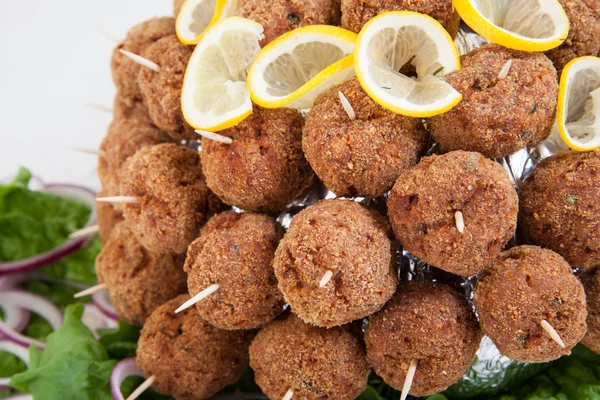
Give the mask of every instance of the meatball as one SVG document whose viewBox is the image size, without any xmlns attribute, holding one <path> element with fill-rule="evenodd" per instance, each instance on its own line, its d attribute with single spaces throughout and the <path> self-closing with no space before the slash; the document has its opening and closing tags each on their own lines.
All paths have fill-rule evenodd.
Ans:
<svg viewBox="0 0 600 400">
<path fill-rule="evenodd" d="M 141 100 L 141 94 L 137 79 L 141 66 L 120 53 L 121 49 L 129 51 L 140 56 L 144 49 L 156 41 L 164 37 L 175 34 L 175 18 L 163 17 L 149 20 L 135 26 L 128 32 L 125 40 L 116 47 L 113 53 L 111 61 L 111 65 L 113 80 L 124 103 L 132 107 L 136 101 Z"/>
<path fill-rule="evenodd" d="M 427 263 L 452 273 L 467 276 L 474 275 L 490 265 L 515 232 L 518 209 L 518 197 L 506 171 L 498 164 L 476 153 L 457 151 L 441 156 L 426 157 L 416 166 L 401 175 L 390 193 L 388 204 L 390 220 L 396 236 L 407 250 Z"/>
<path fill-rule="evenodd" d="M 600 354 L 600 268 L 596 268 L 594 271 L 583 276 L 582 280 L 586 294 L 588 315 L 587 322 L 587 326 L 588 330 L 586 335 L 580 342 L 596 353 Z"/>
<path fill-rule="evenodd" d="M 176 315 L 175 309 L 190 298 L 186 295 L 180 295 L 156 309 L 147 320 L 142 330 L 138 343 L 136 362 L 146 377 L 152 376 L 156 377 L 153 387 L 160 392 L 184 400 L 197 400 L 210 398 L 227 386 L 236 382 L 242 375 L 248 364 L 248 350 L 251 340 L 250 333 L 243 331 L 226 331 L 217 329 L 201 319 L 197 312 L 188 309 Z"/>
<path fill-rule="evenodd" d="M 165 252 L 182 253 L 186 251 L 189 244 L 197 237 L 202 226 L 214 211 L 209 207 L 211 194 L 201 170 L 200 158 L 197 152 L 187 148 L 173 144 L 162 144 L 154 146 L 146 146 L 127 160 L 122 174 L 121 193 L 126 196 L 138 196 L 139 202 L 124 205 L 124 218 L 132 223 L 132 229 L 142 244 L 147 248 L 157 252 Z"/>
<path fill-rule="evenodd" d="M 358 33 L 369 20 L 382 13 L 390 11 L 413 11 L 428 15 L 437 20 L 449 33 L 454 39 L 459 31 L 460 17 L 452 5 L 452 0 L 341 0 L 341 4 L 342 16 L 341 21 L 343 27 Z"/>
<path fill-rule="evenodd" d="M 188 248 L 185 270 L 188 274 L 188 284 L 190 295 L 194 295 L 214 284 L 220 285 L 218 291 L 196 304 L 201 317 L 219 329 L 252 329 L 261 327 L 280 314 L 285 303 L 277 287 L 277 282 L 273 269 L 273 260 L 276 248 L 284 232 L 282 227 L 271 217 L 252 213 L 241 214 L 230 211 L 212 217 L 203 228 L 201 236 Z"/>
<path fill-rule="evenodd" d="M 123 220 L 123 213 L 117 209 L 114 204 L 103 202 L 96 202 L 96 210 L 99 228 L 99 235 L 103 245 L 107 242 L 114 227 Z M 112 195 L 103 190 L 98 193 L 96 197 L 106 197 Z"/>
<path fill-rule="evenodd" d="M 456 150 L 477 151 L 490 158 L 499 158 L 508 156 L 522 149 L 534 147 L 549 136 L 555 120 L 558 92 L 557 73 L 549 59 L 541 53 L 528 53 L 507 49 L 497 45 L 486 45 L 461 57 L 462 69 L 445 76 L 447 82 L 463 95 L 462 101 L 450 111 L 429 119 L 429 125 L 433 136 L 443 152 Z M 505 78 L 498 77 L 510 61 L 508 72 Z"/>
<path fill-rule="evenodd" d="M 411 281 L 401 283 L 391 301 L 378 313 L 370 317 L 365 333 L 368 360 L 376 372 L 392 387 L 401 390 L 411 361 L 417 359 L 417 366 L 410 392 L 412 396 L 427 396 L 443 390 L 459 380 L 464 374 L 474 359 L 482 338 L 482 334 L 475 315 L 467 300 L 452 289 L 442 284 L 430 282 Z"/>
<path fill-rule="evenodd" d="M 266 45 L 278 37 L 296 28 L 311 25 L 339 25 L 340 17 L 340 5 L 339 0 L 272 0 L 268 1 L 262 0 L 239 0 L 239 7 L 237 11 L 238 16 L 250 19 L 261 24 L 264 28 L 264 37 L 260 42 L 261 47 Z"/>
<path fill-rule="evenodd" d="M 132 104 L 129 104 L 124 100 L 122 95 L 118 94 L 115 98 L 113 111 L 114 115 L 114 120 L 129 119 L 138 119 L 144 122 L 149 124 L 153 124 L 148 114 L 146 107 L 143 103 L 141 99 L 136 101 Z"/>
<path fill-rule="evenodd" d="M 134 235 L 129 223 L 124 221 L 115 226 L 108 241 L 106 242 L 96 260 L 96 271 L 100 282 L 106 284 L 109 295 L 119 318 L 124 320 L 131 324 L 141 326 L 154 310 L 172 298 L 187 291 L 186 282 L 186 276 L 183 270 L 185 256 L 167 253 L 151 252 L 144 248 Z"/>
<path fill-rule="evenodd" d="M 167 133 L 175 140 L 192 139 L 199 138 L 193 128 L 185 121 L 181 107 L 181 93 L 185 71 L 192 52 L 190 48 L 180 43 L 176 35 L 171 35 L 158 40 L 143 51 L 142 55 L 160 66 L 161 71 L 157 72 L 149 68 L 142 68 L 138 75 L 138 81 L 143 101 L 147 108 L 149 116 L 155 125 Z"/>
<path fill-rule="evenodd" d="M 569 19 L 570 27 L 567 39 L 558 47 L 548 51 L 545 53 L 552 61 L 559 74 L 559 76 L 566 64 L 575 58 L 583 56 L 596 56 L 600 51 L 600 20 L 596 11 L 593 7 L 592 1 L 587 0 L 591 7 L 586 6 L 586 0 L 558 0 L 563 7 Z"/>
<path fill-rule="evenodd" d="M 382 216 L 353 201 L 345 200 L 324 200 L 304 210 L 294 217 L 288 230 L 277 249 L 274 264 L 275 273 L 279 282 L 279 288 L 294 311 L 305 322 L 328 328 L 347 323 L 367 316 L 380 309 L 394 293 L 399 278 L 394 265 L 393 253 L 395 249 L 390 239 L 391 233 L 388 225 Z M 331 280 L 324 279 L 328 274 Z"/>
<path fill-rule="evenodd" d="M 306 156 L 313 169 L 326 186 L 339 196 L 355 196 L 378 197 L 389 191 L 401 172 L 417 163 L 427 144 L 428 136 L 420 120 L 396 114 L 385 109 L 373 101 L 365 92 L 355 77 L 348 81 L 332 88 L 318 98 L 307 117 L 303 132 L 303 148 Z M 356 120 L 350 120 L 339 99 L 338 92 L 342 92 L 346 97 L 356 112 Z"/>
<path fill-rule="evenodd" d="M 249 211 L 260 212 L 279 211 L 306 191 L 312 184 L 314 175 L 302 151 L 301 143 L 303 119 L 295 109 L 265 109 L 255 105 L 253 114 L 235 127 L 219 133 L 234 140 L 231 145 L 223 144 L 204 138 L 202 140 L 202 166 L 209 188 L 225 203 Z"/>
<path fill-rule="evenodd" d="M 476 288 L 474 300 L 479 315 L 482 328 L 486 335 L 494 342 L 501 354 L 517 361 L 526 362 L 546 362 L 554 360 L 570 352 L 586 333 L 586 302 L 584 289 L 580 281 L 576 278 L 567 262 L 559 255 L 549 250 L 533 246 L 519 246 L 502 253 L 491 268 L 481 274 Z M 557 331 L 564 342 L 565 348 L 559 346 L 541 326 L 544 319 Z"/>
<path fill-rule="evenodd" d="M 574 267 L 588 268 L 600 265 L 600 194 L 597 190 L 600 186 L 600 150 L 587 153 L 571 152 L 560 153 L 542 161 L 525 182 L 520 192 L 519 230 L 531 242 L 559 253 Z"/>
<path fill-rule="evenodd" d="M 259 332 L 250 347 L 250 364 L 255 374 L 255 381 L 269 398 L 275 400 L 282 399 L 289 390 L 293 390 L 293 399 L 314 400 L 321 399 L 352 400 L 361 394 L 366 388 L 370 368 L 365 358 L 364 346 L 359 338 L 347 327 L 337 327 L 330 329 L 314 327 L 303 322 L 293 314 L 288 314 L 282 318 L 273 322 Z"/>
</svg>

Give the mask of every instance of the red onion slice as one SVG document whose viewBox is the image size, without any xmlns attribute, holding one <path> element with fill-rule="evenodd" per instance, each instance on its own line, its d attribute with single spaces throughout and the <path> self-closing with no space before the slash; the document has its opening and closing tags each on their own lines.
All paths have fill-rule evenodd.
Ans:
<svg viewBox="0 0 600 400">
<path fill-rule="evenodd" d="M 8 306 L 6 307 L 0 307 L 3 310 L 4 316 L 3 322 L 9 327 L 19 333 L 23 331 L 26 327 L 29 322 L 31 316 L 29 311 L 14 307 Z"/>
<path fill-rule="evenodd" d="M 25 393 L 20 393 L 22 394 L 16 394 L 16 395 L 4 398 L 4 400 L 34 400 L 33 396 L 29 394 Z"/>
<path fill-rule="evenodd" d="M 11 307 L 25 309 L 34 312 L 44 318 L 54 330 L 58 329 L 62 324 L 63 316 L 59 309 L 53 304 L 44 298 L 40 296 L 21 290 L 11 290 L 7 291 L 3 291 L 0 297 L 0 305 L 5 309 Z M 8 326 L 4 321 L 0 321 L 0 333 L 9 340 L 16 343 L 28 347 L 31 343 L 42 349 L 46 346 L 44 343 L 29 337 L 23 335 Z"/>
<path fill-rule="evenodd" d="M 110 381 L 112 395 L 114 400 L 125 400 L 125 399 L 121 391 L 121 385 L 123 381 L 127 378 L 131 376 L 138 376 L 144 378 L 144 374 L 137 366 L 135 358 L 129 358 L 121 361 L 116 365 L 111 374 Z"/>
<path fill-rule="evenodd" d="M 91 297 L 93 302 L 103 314 L 110 318 L 114 320 L 120 320 L 111 302 L 107 291 L 104 290 L 99 292 L 94 293 Z"/>
<path fill-rule="evenodd" d="M 84 304 L 84 312 L 82 317 L 82 321 L 90 330 L 93 334 L 96 339 L 99 337 L 97 333 L 97 329 L 114 328 L 118 327 L 118 322 L 115 320 L 106 316 L 96 305 L 92 304 Z"/>
<path fill-rule="evenodd" d="M 2 340 L 0 343 L 0 351 L 7 352 L 14 355 L 23 361 L 27 366 L 29 363 L 29 353 L 28 349 L 17 344 L 13 342 Z M 0 390 L 5 390 L 10 388 L 8 384 L 12 377 L 0 377 Z"/>
</svg>

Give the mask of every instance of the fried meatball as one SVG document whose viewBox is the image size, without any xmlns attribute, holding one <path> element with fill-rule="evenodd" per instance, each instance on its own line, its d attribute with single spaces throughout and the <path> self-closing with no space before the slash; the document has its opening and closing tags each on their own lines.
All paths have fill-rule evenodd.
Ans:
<svg viewBox="0 0 600 400">
<path fill-rule="evenodd" d="M 417 360 L 417 367 L 410 393 L 414 396 L 427 396 L 444 390 L 462 377 L 474 359 L 482 338 L 482 334 L 475 315 L 467 300 L 449 287 L 442 284 L 430 282 L 411 281 L 401 283 L 391 301 L 378 313 L 370 317 L 365 333 L 365 341 L 367 349 L 367 358 L 378 375 L 382 377 L 387 384 L 399 390 L 403 387 L 408 368 L 412 360 Z"/>
<path fill-rule="evenodd" d="M 220 285 L 218 291 L 196 304 L 201 317 L 219 329 L 252 329 L 261 327 L 276 317 L 283 309 L 284 303 L 283 296 L 277 287 L 277 282 L 273 269 L 273 260 L 276 248 L 284 232 L 282 227 L 272 217 L 249 213 L 241 214 L 230 211 L 212 217 L 203 228 L 201 236 L 189 247 L 184 270 L 188 273 L 188 284 L 190 295 L 194 295 L 214 284 Z"/>
<path fill-rule="evenodd" d="M 132 223 L 132 229 L 142 244 L 147 248 L 156 252 L 165 252 L 182 253 L 186 251 L 189 244 L 198 236 L 200 229 L 213 212 L 209 207 L 210 191 L 207 186 L 200 165 L 200 158 L 197 152 L 187 148 L 173 144 L 162 144 L 142 148 L 126 162 L 122 175 L 121 192 L 123 196 L 138 196 L 139 202 L 132 204 L 125 204 L 124 209 L 124 218 Z"/>
<path fill-rule="evenodd" d="M 303 148 L 307 159 L 315 172 L 327 187 L 339 196 L 355 196 L 378 197 L 390 190 L 398 176 L 402 171 L 417 163 L 427 144 L 428 136 L 420 119 L 406 117 L 387 110 L 377 104 L 365 93 L 357 79 L 353 78 L 321 95 L 317 100 L 308 115 L 303 130 Z M 346 97 L 356 112 L 356 120 L 350 120 L 341 103 L 337 92 L 342 92 Z"/>
<path fill-rule="evenodd" d="M 237 11 L 238 16 L 250 19 L 260 24 L 264 27 L 264 38 L 260 42 L 261 47 L 266 45 L 278 37 L 296 28 L 311 25 L 339 25 L 340 17 L 340 5 L 339 0 L 272 0 L 268 1 L 262 0 L 239 0 L 239 7 Z"/>
<path fill-rule="evenodd" d="M 236 382 L 242 375 L 248 364 L 248 353 L 251 337 L 247 331 L 228 331 L 220 330 L 203 321 L 195 310 L 189 309 L 176 314 L 175 309 L 190 298 L 186 294 L 171 300 L 155 310 L 144 325 L 138 343 L 136 362 L 146 377 L 152 376 L 156 377 L 153 387 L 160 392 L 184 400 L 198 400 L 210 398 L 227 386 Z"/>
<path fill-rule="evenodd" d="M 368 21 L 382 13 L 392 11 L 413 11 L 428 15 L 437 20 L 449 33 L 454 39 L 458 33 L 460 22 L 460 17 L 452 5 L 452 0 L 341 0 L 342 21 L 342 27 L 358 33 Z"/>
<path fill-rule="evenodd" d="M 144 122 L 149 124 L 153 124 L 148 114 L 146 107 L 143 103 L 141 99 L 136 101 L 132 104 L 128 104 L 124 99 L 122 95 L 117 94 L 114 101 L 114 108 L 113 112 L 114 116 L 114 120 L 129 119 L 138 119 Z"/>
<path fill-rule="evenodd" d="M 542 161 L 525 182 L 520 192 L 519 230 L 531 242 L 559 253 L 574 267 L 588 268 L 600 265 L 600 194 L 597 190 L 600 186 L 600 150 L 586 153 L 574 152 L 560 153 Z"/>
<path fill-rule="evenodd" d="M 137 79 L 141 66 L 120 53 L 121 49 L 140 55 L 149 46 L 156 41 L 164 37 L 175 34 L 175 19 L 170 17 L 162 17 L 149 20 L 135 26 L 127 34 L 126 39 L 115 48 L 111 60 L 111 67 L 113 79 L 119 93 L 125 103 L 131 107 L 137 101 L 141 100 L 141 94 Z"/>
<path fill-rule="evenodd" d="M 596 268 L 594 271 L 583 276 L 582 280 L 586 294 L 588 315 L 587 320 L 587 326 L 588 330 L 586 335 L 580 342 L 596 353 L 600 354 L 600 268 Z"/>
<path fill-rule="evenodd" d="M 545 53 L 552 61 L 560 76 L 563 69 L 566 64 L 575 58 L 583 56 L 596 56 L 600 51 L 600 20 L 598 17 L 597 11 L 587 6 L 585 0 L 559 0 L 569 19 L 570 27 L 567 39 L 558 47 L 548 51 Z M 592 1 L 588 0 L 591 6 L 594 6 Z"/>
<path fill-rule="evenodd" d="M 325 200 L 305 209 L 294 217 L 288 230 L 276 251 L 274 267 L 281 292 L 296 314 L 307 323 L 328 328 L 344 324 L 367 316 L 380 309 L 394 293 L 398 279 L 392 254 L 395 249 L 390 238 L 391 233 L 388 225 L 382 216 L 353 201 L 347 200 Z M 322 280 L 326 274 L 332 274 L 330 280 L 322 287 Z"/>
<path fill-rule="evenodd" d="M 148 110 L 148 114 L 155 125 L 167 133 L 175 140 L 194 139 L 198 137 L 194 130 L 185 120 L 181 108 L 181 93 L 185 71 L 192 51 L 189 47 L 181 44 L 175 34 L 158 40 L 143 51 L 142 55 L 160 66 L 161 71 L 157 72 L 149 68 L 142 68 L 138 75 L 138 81 L 144 103 Z"/>
<path fill-rule="evenodd" d="M 446 271 L 463 276 L 472 276 L 490 265 L 514 233 L 516 225 L 518 209 L 518 197 L 506 171 L 498 164 L 476 153 L 457 151 L 441 156 L 426 157 L 416 166 L 400 175 L 389 196 L 388 205 L 390 220 L 396 236 L 407 250 L 424 261 Z M 463 233 L 459 229 L 461 215 L 464 222 Z"/>
<path fill-rule="evenodd" d="M 265 109 L 255 105 L 253 114 L 233 128 L 218 133 L 233 139 L 233 145 L 223 144 L 204 138 L 202 140 L 202 166 L 209 188 L 225 203 L 249 211 L 260 212 L 279 211 L 306 191 L 313 181 L 314 174 L 304 156 L 301 144 L 303 119 L 296 110 L 282 108 L 278 109 Z"/>
<path fill-rule="evenodd" d="M 584 289 L 580 281 L 576 278 L 567 262 L 559 255 L 551 251 L 534 246 L 520 246 L 501 253 L 492 267 L 481 274 L 476 288 L 474 300 L 479 315 L 482 328 L 486 335 L 494 342 L 501 354 L 514 360 L 524 362 L 548 362 L 570 353 L 571 349 L 579 342 L 586 332 L 586 302 Z M 540 325 L 545 319 L 557 332 L 565 343 L 565 348 L 560 347 Z"/>
<path fill-rule="evenodd" d="M 324 399 L 353 400 L 365 390 L 370 369 L 365 357 L 364 344 L 348 327 L 337 327 L 330 329 L 318 328 L 305 323 L 291 313 L 282 318 L 273 322 L 259 332 L 250 347 L 250 364 L 255 374 L 255 381 L 270 399 L 279 400 L 291 389 L 294 399 L 311 400 Z"/>
<path fill-rule="evenodd" d="M 105 244 L 109 238 L 111 232 L 116 225 L 123 220 L 123 213 L 115 207 L 115 205 L 111 203 L 101 202 L 96 202 L 96 210 L 99 228 L 99 237 L 103 244 Z M 103 190 L 98 193 L 96 197 L 106 197 L 112 195 Z"/>
<path fill-rule="evenodd" d="M 507 49 L 497 45 L 486 45 L 461 57 L 462 68 L 446 76 L 447 82 L 463 95 L 463 99 L 456 107 L 445 113 L 429 119 L 429 124 L 433 136 L 444 153 L 455 150 L 476 151 L 489 158 L 499 158 L 508 156 L 522 149 L 534 147 L 549 136 L 555 119 L 558 93 L 557 73 L 549 59 L 541 53 L 528 53 Z M 512 62 L 505 78 L 500 79 L 499 75 L 508 62 Z"/>
<path fill-rule="evenodd" d="M 167 253 L 151 252 L 144 248 L 134 235 L 129 223 L 125 221 L 115 226 L 108 241 L 104 245 L 96 260 L 96 271 L 100 282 L 106 284 L 109 295 L 119 318 L 124 320 L 131 324 L 141 326 L 154 310 L 172 298 L 187 291 L 186 282 L 186 276 L 183 270 L 185 256 Z"/>
</svg>

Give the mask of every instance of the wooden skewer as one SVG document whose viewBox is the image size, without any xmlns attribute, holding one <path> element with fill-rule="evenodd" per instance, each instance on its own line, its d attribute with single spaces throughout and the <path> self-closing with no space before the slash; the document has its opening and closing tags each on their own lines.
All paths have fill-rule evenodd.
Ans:
<svg viewBox="0 0 600 400">
<path fill-rule="evenodd" d="M 99 26 L 96 26 L 97 31 L 111 41 L 117 44 L 119 44 L 121 41 L 116 37 L 110 34 Z"/>
<path fill-rule="evenodd" d="M 351 120 L 356 120 L 356 114 L 352 106 L 349 101 L 344 94 L 340 91 L 338 93 L 342 106 L 348 115 Z"/>
<path fill-rule="evenodd" d="M 541 326 L 557 344 L 563 348 L 565 348 L 566 347 L 564 342 L 558 333 L 554 328 L 548 321 L 544 320 L 540 322 Z"/>
<path fill-rule="evenodd" d="M 227 144 L 231 144 L 234 142 L 231 138 L 215 133 L 205 131 L 201 130 L 194 131 L 203 137 L 220 143 Z"/>
<path fill-rule="evenodd" d="M 155 72 L 159 72 L 161 67 L 157 64 L 143 57 L 136 54 L 123 49 L 118 50 L 124 55 L 133 61 L 143 66 L 151 69 L 155 71 Z"/>
<path fill-rule="evenodd" d="M 513 62 L 512 58 L 510 61 L 509 59 L 503 67 L 498 76 L 498 79 L 504 79 L 507 77 Z"/>
<path fill-rule="evenodd" d="M 105 152 L 101 150 L 92 149 L 77 147 L 68 146 L 67 149 L 75 151 L 82 153 L 89 154 L 97 156 L 104 156 Z"/>
<path fill-rule="evenodd" d="M 128 396 L 126 400 L 134 400 L 139 397 L 142 393 L 150 387 L 151 387 L 154 382 L 157 378 L 153 375 L 147 379 L 137 388 Z"/>
<path fill-rule="evenodd" d="M 105 290 L 107 287 L 107 285 L 102 283 L 91 287 L 75 294 L 73 297 L 76 298 L 80 298 Z"/>
<path fill-rule="evenodd" d="M 113 113 L 113 109 L 105 106 L 93 103 L 86 103 L 87 106 L 104 112 L 111 114 Z"/>
<path fill-rule="evenodd" d="M 320 287 L 322 288 L 327 285 L 333 276 L 333 272 L 329 270 L 324 274 L 320 282 Z"/>
<path fill-rule="evenodd" d="M 404 384 L 403 386 L 401 395 L 400 400 L 405 400 L 407 397 L 411 389 L 414 377 L 417 368 L 418 360 L 416 359 L 412 359 L 407 372 L 407 373 Z"/>
<path fill-rule="evenodd" d="M 100 202 L 115 203 L 124 203 L 133 204 L 138 203 L 140 202 L 140 198 L 135 196 L 114 196 L 110 197 L 101 197 L 96 199 L 96 201 Z"/>
<path fill-rule="evenodd" d="M 289 389 L 286 393 L 282 399 L 283 400 L 288 400 L 292 399 L 293 395 L 294 395 L 294 391 L 291 389 Z"/>
<path fill-rule="evenodd" d="M 204 299 L 218 290 L 220 286 L 217 284 L 213 284 L 207 288 L 197 294 L 180 306 L 175 312 L 178 313 L 185 310 L 190 307 L 194 305 Z"/>
<path fill-rule="evenodd" d="M 74 239 L 79 237 L 91 235 L 99 232 L 99 225 L 94 225 L 87 227 L 72 233 L 69 236 L 70 239 Z"/>
<path fill-rule="evenodd" d="M 455 221 L 457 230 L 461 233 L 464 233 L 465 228 L 464 217 L 462 212 L 460 211 L 456 211 L 455 214 Z"/>
</svg>

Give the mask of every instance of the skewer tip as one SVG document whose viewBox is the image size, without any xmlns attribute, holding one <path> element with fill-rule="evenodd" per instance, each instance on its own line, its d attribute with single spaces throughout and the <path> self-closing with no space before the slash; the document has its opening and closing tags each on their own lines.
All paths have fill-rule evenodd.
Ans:
<svg viewBox="0 0 600 400">
<path fill-rule="evenodd" d="M 227 144 L 232 144 L 233 140 L 230 138 L 216 133 L 200 130 L 198 130 L 194 131 L 203 137 L 220 143 Z"/>
<path fill-rule="evenodd" d="M 294 391 L 291 389 L 289 389 L 286 393 L 282 399 L 283 400 L 288 400 L 292 399 L 293 395 L 294 395 Z"/>
<path fill-rule="evenodd" d="M 176 309 L 175 313 L 181 312 L 201 301 L 218 290 L 220 286 L 217 284 L 213 284 L 207 288 L 197 294 L 184 303 L 178 308 Z"/>
<path fill-rule="evenodd" d="M 349 101 L 344 94 L 340 91 L 339 90 L 338 94 L 342 105 L 348 116 L 352 121 L 356 120 L 356 114 L 352 106 Z"/>
<path fill-rule="evenodd" d="M 567 347 L 566 346 L 564 342 L 558 333 L 554 328 L 548 321 L 544 320 L 540 322 L 541 326 L 557 344 L 563 348 Z"/>
<path fill-rule="evenodd" d="M 464 217 L 463 213 L 460 211 L 456 211 L 455 214 L 455 222 L 457 230 L 461 233 L 464 233 L 465 228 Z"/>
<path fill-rule="evenodd" d="M 114 196 L 110 197 L 100 197 L 95 200 L 99 202 L 114 203 L 127 203 L 131 204 L 138 203 L 140 202 L 140 198 L 135 196 Z"/>
<path fill-rule="evenodd" d="M 72 233 L 69 236 L 70 239 L 74 239 L 80 237 L 91 235 L 96 233 L 99 232 L 99 225 L 93 225 L 88 227 L 87 227 Z"/>
<path fill-rule="evenodd" d="M 120 53 L 127 57 L 133 61 L 143 66 L 151 69 L 155 71 L 156 72 L 160 72 L 160 66 L 157 64 L 141 56 L 123 49 L 119 49 Z"/>
<path fill-rule="evenodd" d="M 153 384 L 156 379 L 157 378 L 153 375 L 147 379 L 139 386 L 128 396 L 126 400 L 134 400 L 137 398 L 146 390 Z"/>
<path fill-rule="evenodd" d="M 402 390 L 400 400 L 405 400 L 407 397 L 410 391 L 416 371 L 418 363 L 418 359 L 413 359 L 410 363 Z"/>
<path fill-rule="evenodd" d="M 107 285 L 103 283 L 91 287 L 75 294 L 73 297 L 77 299 L 80 298 L 99 292 L 106 289 Z"/>
<path fill-rule="evenodd" d="M 320 282 L 320 287 L 322 288 L 326 286 L 329 282 L 333 276 L 333 272 L 329 270 L 324 274 Z"/>
</svg>

